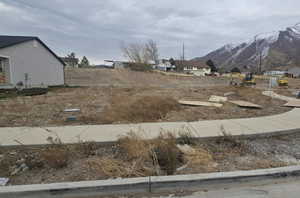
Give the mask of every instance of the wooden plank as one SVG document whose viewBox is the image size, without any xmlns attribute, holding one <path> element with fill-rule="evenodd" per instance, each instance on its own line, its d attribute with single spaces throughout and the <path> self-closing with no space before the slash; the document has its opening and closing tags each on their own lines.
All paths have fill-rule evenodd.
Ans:
<svg viewBox="0 0 300 198">
<path fill-rule="evenodd" d="M 189 101 L 182 100 L 178 101 L 178 102 L 183 105 L 194 106 L 200 106 L 215 107 L 221 107 L 224 105 L 222 104 L 209 102 L 197 101 Z"/>
<path fill-rule="evenodd" d="M 227 97 L 218 96 L 214 95 L 212 95 L 211 97 L 210 95 L 209 102 L 217 102 L 215 103 L 223 102 L 227 102 L 228 101 Z"/>
<path fill-rule="evenodd" d="M 246 101 L 236 100 L 238 101 L 230 101 L 230 102 L 239 106 L 239 107 L 252 108 L 262 108 L 262 106 L 256 104 Z"/>
<path fill-rule="evenodd" d="M 284 106 L 289 107 L 291 107 L 300 108 L 300 100 L 289 100 L 291 101 L 287 101 L 289 102 L 284 105 Z"/>
</svg>

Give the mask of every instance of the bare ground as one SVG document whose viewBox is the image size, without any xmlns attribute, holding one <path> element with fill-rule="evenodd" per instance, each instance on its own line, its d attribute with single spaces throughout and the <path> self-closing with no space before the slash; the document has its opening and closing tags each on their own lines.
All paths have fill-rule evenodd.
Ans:
<svg viewBox="0 0 300 198">
<path fill-rule="evenodd" d="M 243 118 L 272 115 L 282 113 L 290 110 L 290 108 L 282 107 L 284 101 L 273 99 L 262 95 L 260 91 L 264 90 L 268 83 L 263 80 L 258 80 L 257 89 L 246 87 L 237 87 L 229 86 L 229 79 L 220 77 L 199 77 L 167 76 L 159 73 L 147 72 L 137 72 L 126 70 L 94 69 L 68 69 L 66 72 L 66 80 L 69 85 L 76 85 L 81 87 L 71 88 L 58 88 L 52 89 L 45 95 L 28 97 L 11 95 L 5 93 L 0 93 L 0 127 L 19 126 L 50 126 L 92 124 L 126 123 L 147 122 L 184 121 L 190 121 L 220 119 Z M 177 100 L 198 100 L 207 101 L 210 95 L 217 95 L 222 96 L 228 92 L 233 92 L 233 95 L 228 96 L 230 100 L 246 100 L 263 106 L 263 109 L 244 109 L 227 102 L 222 108 L 208 107 L 195 107 L 181 106 L 176 103 Z M 293 91 L 300 85 L 299 79 L 291 79 L 290 82 L 292 89 L 281 88 L 275 91 L 281 94 L 288 95 L 293 95 Z M 80 108 L 80 113 L 64 113 L 64 110 L 70 108 Z M 76 116 L 76 121 L 68 122 L 66 121 L 69 116 Z"/>
<path fill-rule="evenodd" d="M 261 95 L 261 90 L 250 88 L 222 86 L 216 86 L 205 88 L 183 88 L 137 87 L 133 88 L 93 87 L 67 88 L 62 88 L 50 90 L 46 95 L 28 97 L 22 96 L 4 99 L 0 100 L 0 107 L 1 111 L 0 118 L 0 127 L 17 126 L 56 126 L 63 125 L 96 124 L 123 123 L 146 122 L 183 121 L 190 121 L 220 119 L 244 118 L 271 115 L 285 112 L 291 109 L 283 106 L 284 102 Z M 244 109 L 227 102 L 222 108 L 210 107 L 197 107 L 181 106 L 175 103 L 179 99 L 207 101 L 210 95 L 217 95 L 222 96 L 227 92 L 235 92 L 228 98 L 232 100 L 246 100 L 263 106 L 263 109 Z M 80 108 L 82 112 L 73 114 L 63 112 L 68 108 Z M 159 112 L 166 101 L 174 101 L 171 105 L 164 106 L 167 108 L 163 113 Z M 67 122 L 66 118 L 72 115 L 77 116 L 77 121 Z M 160 115 L 149 117 L 155 113 Z M 144 106 L 142 102 L 148 99 Z"/>
<path fill-rule="evenodd" d="M 141 142 L 130 144 L 130 149 L 135 148 L 141 148 L 138 150 L 128 150 L 119 143 L 107 146 L 102 146 L 91 143 L 84 145 L 55 145 L 35 148 L 25 147 L 10 148 L 0 147 L 0 177 L 9 177 L 12 185 L 26 184 L 47 183 L 73 181 L 92 180 L 107 179 L 111 178 L 144 176 L 153 175 L 164 175 L 168 174 L 164 170 L 158 174 L 154 170 L 154 168 L 150 170 L 142 167 L 154 167 L 146 161 L 141 160 L 143 155 L 147 154 L 143 149 L 148 145 Z M 181 160 L 176 159 L 176 170 L 171 174 L 187 174 L 217 172 L 224 171 L 247 170 L 278 167 L 299 164 L 300 154 L 300 137 L 299 132 L 294 134 L 268 138 L 237 138 L 229 136 L 221 136 L 217 138 L 209 140 L 192 141 L 191 147 L 197 151 L 191 154 L 181 153 Z M 65 165 L 61 167 L 51 165 L 49 156 L 45 158 L 45 152 L 54 151 L 61 154 L 62 149 L 68 153 L 68 157 Z M 12 174 L 23 163 L 27 168 L 16 173 Z M 59 155 L 55 154 L 57 160 Z M 170 157 L 170 153 L 166 154 Z"/>
</svg>

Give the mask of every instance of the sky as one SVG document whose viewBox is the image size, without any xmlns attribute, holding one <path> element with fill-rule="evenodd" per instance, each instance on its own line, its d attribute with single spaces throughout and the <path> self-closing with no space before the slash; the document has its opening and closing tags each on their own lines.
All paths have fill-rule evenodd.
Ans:
<svg viewBox="0 0 300 198">
<path fill-rule="evenodd" d="M 238 43 L 252 39 L 258 33 L 281 30 L 300 22 L 300 0 L 209 0 L 187 0 L 183 1 L 175 0 L 0 0 L 0 35 L 8 35 L 37 36 L 60 56 L 64 56 L 74 51 L 78 57 L 86 56 L 94 64 L 102 64 L 105 59 L 121 60 L 125 59 L 120 49 L 120 45 L 132 43 L 143 43 L 150 39 L 154 40 L 158 44 L 160 58 L 180 58 L 182 44 L 185 43 L 187 58 L 200 57 L 228 43 Z"/>
</svg>

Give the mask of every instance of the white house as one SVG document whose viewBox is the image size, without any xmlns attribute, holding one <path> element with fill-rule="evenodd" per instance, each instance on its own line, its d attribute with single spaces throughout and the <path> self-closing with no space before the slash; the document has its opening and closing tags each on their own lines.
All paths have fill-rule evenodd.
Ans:
<svg viewBox="0 0 300 198">
<path fill-rule="evenodd" d="M 162 71 L 174 71 L 176 68 L 176 66 L 171 64 L 169 60 L 161 59 L 163 60 L 159 60 L 159 63 L 154 66 L 154 68 Z"/>
<path fill-rule="evenodd" d="M 205 64 L 203 63 L 196 62 L 190 61 L 185 61 L 184 64 L 183 71 L 187 73 L 192 74 L 196 76 L 203 76 L 210 75 L 211 73 L 211 68 Z"/>
<path fill-rule="evenodd" d="M 299 78 L 300 76 L 300 67 L 295 67 L 288 69 L 287 73 L 290 75 L 292 75 L 292 77 L 297 78 Z"/>
<path fill-rule="evenodd" d="M 0 88 L 12 88 L 18 85 L 22 84 L 28 87 L 47 86 L 64 85 L 64 62 L 48 47 L 37 37 L 9 36 L 0 36 Z"/>
<path fill-rule="evenodd" d="M 269 71 L 265 71 L 264 74 L 266 76 L 283 76 L 288 72 L 285 71 L 275 70 L 271 70 Z"/>
</svg>

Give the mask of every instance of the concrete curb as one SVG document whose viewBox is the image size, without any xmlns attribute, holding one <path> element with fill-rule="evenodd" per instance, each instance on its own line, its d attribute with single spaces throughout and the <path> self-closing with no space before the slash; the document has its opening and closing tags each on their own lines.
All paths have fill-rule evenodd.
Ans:
<svg viewBox="0 0 300 198">
<path fill-rule="evenodd" d="M 298 133 L 300 133 L 300 128 L 295 128 L 297 129 L 284 130 L 272 132 L 258 133 L 256 134 L 234 135 L 231 136 L 241 139 L 253 139 L 266 138 L 277 137 L 285 135 L 292 135 Z M 16 148 L 20 147 L 25 148 L 30 147 L 34 148 L 38 148 L 51 145 L 50 143 L 46 144 L 40 144 L 16 145 L 0 145 L 0 147 L 5 148 Z M 196 140 L 194 141 L 209 140 L 214 140 L 223 136 L 221 135 L 217 136 L 199 137 L 192 137 L 191 139 Z M 116 143 L 118 142 L 116 141 L 104 141 L 100 142 L 93 142 L 96 144 L 100 146 L 111 146 Z M 79 143 L 63 143 L 66 145 L 74 145 Z M 177 138 L 178 140 L 180 139 L 178 138 Z"/>
<path fill-rule="evenodd" d="M 296 176 L 300 176 L 300 165 L 280 168 L 266 169 L 247 171 L 226 172 L 203 174 L 168 176 L 161 176 L 137 178 L 106 180 L 93 181 L 75 182 L 64 183 L 42 184 L 30 185 L 10 186 L 0 187 L 0 197 L 11 198 L 41 198 L 39 197 L 48 198 L 67 198 L 84 197 L 123 193 L 158 192 L 162 190 L 168 190 L 184 188 L 193 188 L 197 187 L 200 188 L 206 186 L 233 183 L 237 183 L 253 181 Z"/>
</svg>

